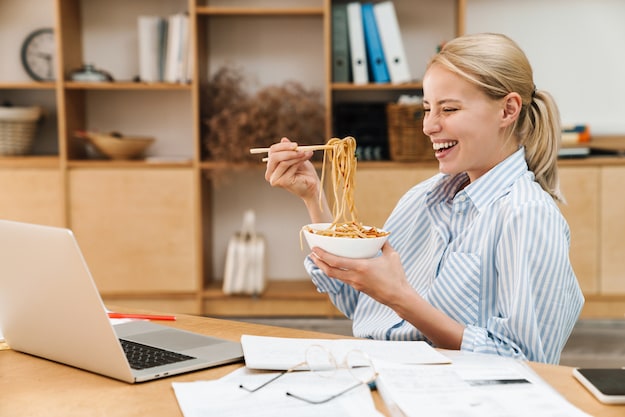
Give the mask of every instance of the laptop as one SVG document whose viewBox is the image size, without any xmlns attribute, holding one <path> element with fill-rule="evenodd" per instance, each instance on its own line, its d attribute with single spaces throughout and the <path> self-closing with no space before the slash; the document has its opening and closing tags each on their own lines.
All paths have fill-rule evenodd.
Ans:
<svg viewBox="0 0 625 417">
<path fill-rule="evenodd" d="M 12 349 L 131 383 L 141 382 L 243 360 L 243 355 L 240 343 L 181 330 L 143 320 L 112 324 L 77 242 L 71 230 L 63 228 L 0 220 L 0 327 L 7 343 Z M 158 360 L 147 364 L 139 364 L 125 356 L 133 351 L 155 349 Z"/>
</svg>

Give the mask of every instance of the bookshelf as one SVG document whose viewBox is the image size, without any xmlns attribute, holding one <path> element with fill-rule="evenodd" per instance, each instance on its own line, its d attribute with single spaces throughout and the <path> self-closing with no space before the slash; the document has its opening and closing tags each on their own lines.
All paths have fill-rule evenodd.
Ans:
<svg viewBox="0 0 625 417">
<path fill-rule="evenodd" d="M 20 106 L 41 105 L 45 111 L 32 156 L 0 157 L 0 217 L 73 228 L 106 303 L 167 311 L 228 316 L 245 315 L 301 315 L 331 317 L 339 315 L 324 295 L 318 294 L 308 281 L 271 280 L 267 292 L 258 298 L 224 296 L 213 272 L 215 235 L 213 171 L 259 169 L 255 167 L 205 159 L 203 140 L 201 89 L 217 67 L 231 57 L 258 71 L 261 83 L 280 82 L 305 66 L 309 71 L 308 81 L 321 85 L 325 103 L 327 137 L 333 136 L 333 113 L 336 103 L 393 101 L 401 94 L 418 92 L 423 64 L 439 42 L 464 32 L 467 0 L 395 0 L 401 28 L 410 43 L 411 70 L 416 81 L 402 85 L 333 83 L 331 75 L 331 0 L 266 0 L 262 2 L 250 0 L 136 0 L 7 0 L 0 5 L 0 41 L 5 65 L 0 68 L 0 99 Z M 614 203 L 603 195 L 600 208 L 583 199 L 573 199 L 565 212 L 578 242 L 571 252 L 596 315 L 605 315 L 606 306 L 625 306 L 625 289 L 620 288 L 614 272 L 619 263 L 615 233 L 606 225 L 599 227 L 597 213 L 604 209 L 606 220 L 615 217 Z M 137 17 L 145 14 L 168 15 L 181 11 L 189 11 L 194 60 L 193 78 L 189 84 L 138 83 L 131 80 L 139 72 L 136 45 Z M 356 196 L 363 220 L 381 224 L 396 199 L 411 185 L 436 171 L 434 163 L 360 162 L 358 181 L 369 185 Z M 29 32 L 39 27 L 54 27 L 57 41 L 56 73 L 65 75 L 87 62 L 114 74 L 116 81 L 98 83 L 74 82 L 62 75 L 52 82 L 29 81 L 18 61 L 5 58 L 18 55 L 21 42 Z M 154 160 L 115 161 L 94 159 L 83 141 L 73 137 L 73 131 L 99 128 L 151 135 L 158 139 L 148 153 Z M 218 37 L 253 36 L 254 31 L 268 32 L 271 43 L 286 35 L 294 32 L 307 43 L 303 51 L 272 49 L 270 57 L 248 52 L 242 43 L 233 52 Z M 574 162 L 566 162 L 564 187 L 572 187 L 585 177 L 589 194 L 599 198 L 595 182 L 610 181 L 621 166 L 605 167 L 602 161 L 583 167 Z M 276 59 L 286 68 L 281 74 L 266 65 Z M 603 277 L 599 271 L 610 271 L 611 277 Z M 600 253 L 599 246 L 613 251 Z"/>
</svg>

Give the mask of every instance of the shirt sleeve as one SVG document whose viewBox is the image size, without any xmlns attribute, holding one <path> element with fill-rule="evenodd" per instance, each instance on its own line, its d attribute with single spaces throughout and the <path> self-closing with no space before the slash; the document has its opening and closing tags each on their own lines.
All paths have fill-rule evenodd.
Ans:
<svg viewBox="0 0 625 417">
<path fill-rule="evenodd" d="M 496 315 L 488 319 L 486 327 L 469 326 L 465 328 L 461 349 L 549 363 L 558 363 L 561 351 L 581 311 L 583 304 L 583 297 L 569 260 L 570 233 L 566 222 L 555 205 L 533 200 L 511 210 L 507 221 L 504 225 L 495 253 L 498 271 Z"/>
<path fill-rule="evenodd" d="M 315 265 L 310 256 L 307 256 L 304 263 L 305 268 L 312 279 L 312 282 L 316 285 L 318 292 L 327 293 L 332 303 L 348 318 L 353 319 L 354 312 L 356 307 L 359 293 L 351 287 L 337 279 L 329 277 L 320 269 Z"/>
</svg>

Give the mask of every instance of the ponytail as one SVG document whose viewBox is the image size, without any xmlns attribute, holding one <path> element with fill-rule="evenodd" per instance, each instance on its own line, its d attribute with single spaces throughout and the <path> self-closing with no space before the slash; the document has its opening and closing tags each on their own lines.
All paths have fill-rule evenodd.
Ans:
<svg viewBox="0 0 625 417">
<path fill-rule="evenodd" d="M 529 170 L 533 172 L 536 180 L 546 192 L 552 196 L 556 201 L 565 202 L 559 188 L 559 182 L 557 166 L 557 161 L 561 135 L 561 129 L 559 111 L 553 98 L 547 91 L 535 90 L 532 94 L 530 105 L 525 105 L 517 123 L 516 131 L 521 145 L 525 146 L 525 156 Z"/>
</svg>

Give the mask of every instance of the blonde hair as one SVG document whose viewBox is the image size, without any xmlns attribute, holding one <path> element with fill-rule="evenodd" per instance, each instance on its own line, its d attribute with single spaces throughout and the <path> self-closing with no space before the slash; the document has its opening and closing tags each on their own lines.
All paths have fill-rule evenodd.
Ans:
<svg viewBox="0 0 625 417">
<path fill-rule="evenodd" d="M 481 33 L 461 36 L 445 44 L 441 51 L 430 60 L 428 67 L 437 64 L 442 66 L 481 88 L 488 97 L 499 99 L 512 92 L 518 93 L 522 100 L 522 108 L 517 120 L 510 128 L 510 133 L 525 149 L 525 156 L 529 169 L 534 173 L 537 183 L 557 201 L 564 201 L 559 189 L 557 160 L 561 134 L 560 116 L 558 108 L 552 96 L 544 90 L 536 90 L 532 68 L 525 54 L 517 44 L 505 35 L 492 33 Z"/>
</svg>

